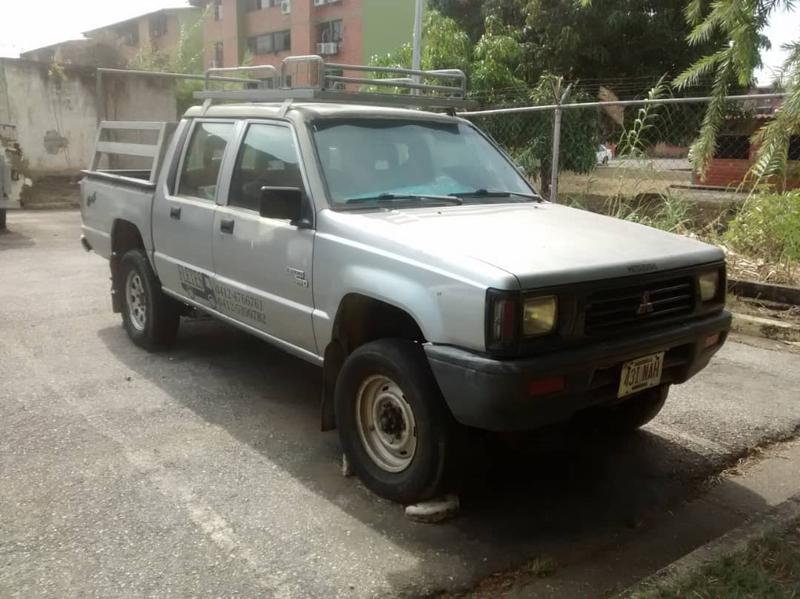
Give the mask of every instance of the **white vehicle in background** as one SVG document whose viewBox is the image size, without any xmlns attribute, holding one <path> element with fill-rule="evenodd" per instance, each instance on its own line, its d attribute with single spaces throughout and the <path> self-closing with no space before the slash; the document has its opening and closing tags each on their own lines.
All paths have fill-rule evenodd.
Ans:
<svg viewBox="0 0 800 599">
<path fill-rule="evenodd" d="M 613 152 L 603 144 L 598 144 L 596 152 L 596 164 L 599 166 L 604 166 L 608 164 L 613 157 Z"/>
<path fill-rule="evenodd" d="M 317 86 L 291 87 L 283 70 L 269 88 L 199 92 L 204 104 L 190 109 L 179 123 L 101 123 L 94 162 L 82 182 L 83 245 L 110 261 L 112 302 L 133 342 L 151 351 L 174 343 L 181 318 L 202 311 L 322 367 L 322 429 L 338 429 L 343 450 L 355 472 L 376 494 L 403 503 L 416 503 L 455 489 L 478 431 L 529 431 L 589 413 L 596 426 L 622 432 L 644 425 L 662 409 L 671 385 L 685 382 L 705 367 L 726 339 L 732 317 L 725 310 L 725 261 L 720 248 L 630 222 L 543 201 L 512 161 L 490 138 L 453 110 L 463 105 L 465 76 L 459 71 L 420 71 L 325 64 L 320 57 L 301 57 Z M 373 81 L 422 91 L 419 95 L 348 91 L 337 86 L 364 83 L 364 76 L 343 76 L 345 71 L 390 73 L 403 77 Z M 126 161 L 130 157 L 148 157 L 148 169 Z M 432 86 L 409 77 L 446 78 Z M 449 114 L 419 110 L 443 107 Z"/>
</svg>

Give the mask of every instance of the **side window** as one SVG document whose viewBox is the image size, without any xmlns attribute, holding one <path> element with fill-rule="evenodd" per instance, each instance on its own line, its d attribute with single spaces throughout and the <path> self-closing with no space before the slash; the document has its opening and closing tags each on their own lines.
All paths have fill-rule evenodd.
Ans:
<svg viewBox="0 0 800 599">
<path fill-rule="evenodd" d="M 228 205 L 258 211 L 262 187 L 304 187 L 299 167 L 299 160 L 292 133 L 288 127 L 273 125 L 252 124 L 248 129 L 237 159 L 232 177 Z"/>
<path fill-rule="evenodd" d="M 233 123 L 198 123 L 194 129 L 183 165 L 179 181 L 178 195 L 214 200 L 216 195 L 217 181 L 222 160 L 233 129 Z"/>
</svg>

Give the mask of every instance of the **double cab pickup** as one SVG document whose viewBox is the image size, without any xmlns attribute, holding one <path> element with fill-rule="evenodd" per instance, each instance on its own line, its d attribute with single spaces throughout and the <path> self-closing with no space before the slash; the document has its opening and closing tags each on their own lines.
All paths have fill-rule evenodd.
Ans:
<svg viewBox="0 0 800 599">
<path fill-rule="evenodd" d="M 190 109 L 178 123 L 102 123 L 97 152 L 152 159 L 152 168 L 105 168 L 97 158 L 82 182 L 83 245 L 110 261 L 112 303 L 133 343 L 151 351 L 171 347 L 183 318 L 202 311 L 323 368 L 322 429 L 338 429 L 343 450 L 357 476 L 376 494 L 403 503 L 422 501 L 450 490 L 463 463 L 464 447 L 477 431 L 528 431 L 591 413 L 594 422 L 614 432 L 632 431 L 657 416 L 673 384 L 683 383 L 704 368 L 726 339 L 731 317 L 725 310 L 725 262 L 720 249 L 688 238 L 543 200 L 511 159 L 470 121 L 451 114 L 325 98 L 209 104 Z M 119 142 L 132 131 L 150 144 Z"/>
</svg>

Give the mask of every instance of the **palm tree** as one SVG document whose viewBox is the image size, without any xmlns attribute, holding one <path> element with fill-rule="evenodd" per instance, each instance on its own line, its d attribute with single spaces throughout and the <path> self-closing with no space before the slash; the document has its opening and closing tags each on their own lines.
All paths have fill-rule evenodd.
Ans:
<svg viewBox="0 0 800 599">
<path fill-rule="evenodd" d="M 711 100 L 707 108 L 698 137 L 690 150 L 697 171 L 704 175 L 715 152 L 717 134 L 724 121 L 726 109 L 725 97 L 733 86 L 747 87 L 752 84 L 754 70 L 761 66 L 760 51 L 769 47 L 770 42 L 763 34 L 771 15 L 781 10 L 793 8 L 794 0 L 714 0 L 708 13 L 704 14 L 705 0 L 691 0 L 685 10 L 686 19 L 693 27 L 687 42 L 693 45 L 704 44 L 720 33 L 726 41 L 718 50 L 698 60 L 676 78 L 674 84 L 680 89 L 693 86 L 711 77 Z M 780 83 L 789 94 L 774 115 L 774 119 L 755 134 L 753 140 L 758 149 L 750 174 L 756 182 L 786 170 L 789 143 L 792 135 L 800 134 L 800 39 L 785 47 L 788 56 L 778 77 Z"/>
</svg>

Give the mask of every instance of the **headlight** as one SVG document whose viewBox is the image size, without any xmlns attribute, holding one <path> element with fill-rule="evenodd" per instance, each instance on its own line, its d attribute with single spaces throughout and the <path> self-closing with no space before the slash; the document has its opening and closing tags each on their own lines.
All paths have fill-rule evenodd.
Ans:
<svg viewBox="0 0 800 599">
<path fill-rule="evenodd" d="M 716 270 L 707 272 L 699 275 L 698 280 L 699 284 L 701 301 L 706 302 L 714 299 L 718 297 L 720 281 L 720 273 L 718 269 Z"/>
<path fill-rule="evenodd" d="M 557 316 L 557 300 L 555 296 L 544 296 L 525 300 L 523 308 L 523 336 L 528 337 L 544 335 L 552 331 L 555 327 Z"/>
</svg>

